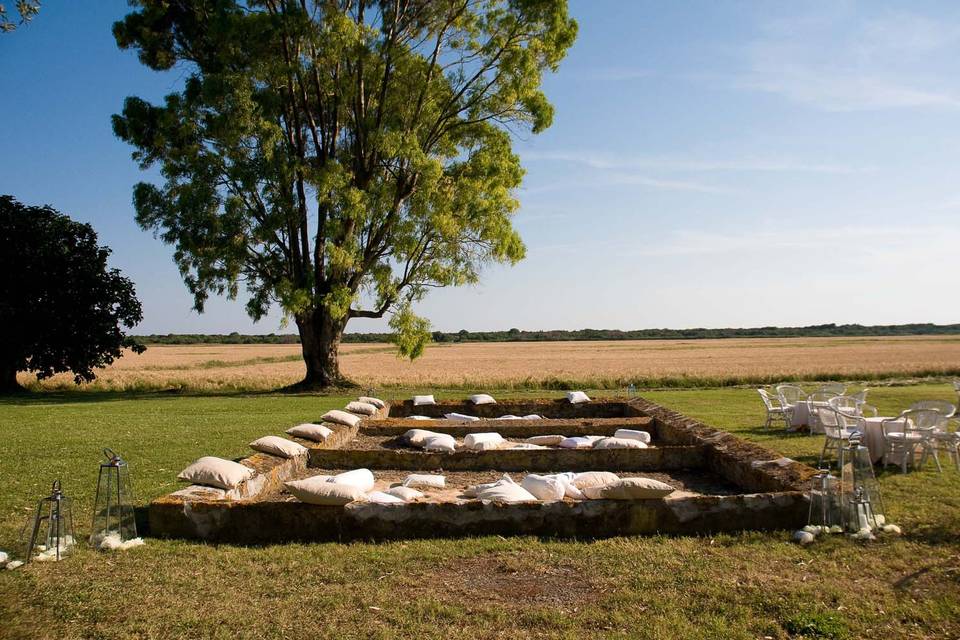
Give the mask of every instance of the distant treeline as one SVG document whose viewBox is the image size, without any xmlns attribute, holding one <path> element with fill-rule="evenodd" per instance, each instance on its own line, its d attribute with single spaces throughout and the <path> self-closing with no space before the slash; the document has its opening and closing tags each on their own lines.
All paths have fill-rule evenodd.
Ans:
<svg viewBox="0 0 960 640">
<path fill-rule="evenodd" d="M 437 343 L 482 342 L 521 342 L 679 339 L 754 338 L 836 337 L 903 336 L 928 335 L 960 335 L 960 324 L 940 325 L 925 323 L 917 324 L 869 326 L 854 324 L 841 325 L 829 324 L 802 327 L 776 327 L 708 329 L 704 328 L 623 330 L 603 329 L 530 331 L 519 330 L 474 332 L 463 330 L 456 332 L 433 332 L 433 341 Z M 229 334 L 154 334 L 137 337 L 146 344 L 296 344 L 300 342 L 297 334 L 267 334 L 247 335 L 234 332 Z M 390 333 L 346 333 L 343 338 L 344 343 L 381 343 L 390 341 Z"/>
</svg>

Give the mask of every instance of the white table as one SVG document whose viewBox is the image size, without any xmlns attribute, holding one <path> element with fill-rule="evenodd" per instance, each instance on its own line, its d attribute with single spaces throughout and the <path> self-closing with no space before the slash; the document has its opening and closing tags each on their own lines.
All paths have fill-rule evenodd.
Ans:
<svg viewBox="0 0 960 640">
<path fill-rule="evenodd" d="M 815 423 L 815 427 L 810 430 L 814 433 L 823 433 L 823 429 L 818 420 L 811 420 L 811 415 L 816 409 L 816 407 L 826 407 L 830 406 L 828 402 L 820 401 L 798 401 L 794 406 L 791 417 L 790 425 L 792 430 L 796 430 L 805 427 L 811 427 L 811 423 Z"/>
<path fill-rule="evenodd" d="M 870 452 L 871 461 L 875 464 L 881 460 L 884 456 L 885 444 L 883 433 L 883 421 L 890 423 L 888 429 L 895 432 L 904 430 L 904 420 L 891 417 L 867 417 L 863 419 L 863 425 L 865 429 L 863 436 L 863 443 L 866 445 Z M 898 455 L 895 456 L 891 455 L 888 462 L 895 464 L 900 464 L 902 458 Z"/>
</svg>

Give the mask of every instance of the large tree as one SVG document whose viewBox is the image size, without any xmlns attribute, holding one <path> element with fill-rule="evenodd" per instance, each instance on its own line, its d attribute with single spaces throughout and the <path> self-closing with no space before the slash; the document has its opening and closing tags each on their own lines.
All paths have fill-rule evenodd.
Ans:
<svg viewBox="0 0 960 640">
<path fill-rule="evenodd" d="M 131 96 L 113 122 L 116 135 L 135 146 L 134 158 L 145 168 L 159 164 L 164 184 L 139 183 L 133 191 L 138 223 L 175 247 L 175 259 L 200 311 L 211 292 L 236 297 L 242 285 L 248 290 L 248 314 L 257 321 L 275 303 L 298 325 L 306 367 L 305 386 L 342 384 L 336 352 L 345 326 L 351 318 L 379 318 L 389 313 L 401 354 L 416 358 L 429 338 L 429 324 L 410 310 L 429 288 L 476 282 L 482 265 L 491 261 L 514 263 L 525 255 L 524 245 L 510 223 L 523 171 L 511 147 L 512 131 L 543 131 L 551 122 L 553 110 L 540 89 L 543 72 L 556 68 L 577 33 L 563 0 L 133 0 L 137 10 L 113 26 L 119 47 L 136 49 L 142 62 L 155 70 L 181 68 L 185 86 L 157 106 Z"/>
<path fill-rule="evenodd" d="M 3 329 L 3 339 L 0 343 L 0 394 L 20 390 L 16 377 L 18 371 L 33 371 L 41 379 L 72 370 L 76 384 L 95 379 L 94 368 L 108 365 L 127 348 L 141 353 L 145 348 L 125 334 L 123 328 L 132 328 L 142 319 L 141 306 L 135 295 L 133 284 L 118 271 L 107 266 L 110 249 L 99 245 L 96 233 L 90 225 L 76 222 L 49 207 L 27 207 L 10 196 L 0 196 L 0 306 L 0 325 Z"/>
</svg>

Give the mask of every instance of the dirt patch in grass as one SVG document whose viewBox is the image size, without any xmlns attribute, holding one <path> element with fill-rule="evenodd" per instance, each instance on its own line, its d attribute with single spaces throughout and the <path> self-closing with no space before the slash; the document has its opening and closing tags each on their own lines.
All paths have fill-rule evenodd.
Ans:
<svg viewBox="0 0 960 640">
<path fill-rule="evenodd" d="M 486 607 L 492 603 L 511 609 L 528 609 L 535 606 L 548 606 L 571 610 L 585 606 L 603 597 L 611 587 L 598 580 L 584 576 L 582 567 L 568 561 L 546 564 L 531 562 L 530 558 L 514 554 L 497 554 L 484 556 L 449 560 L 433 571 L 418 577 L 411 587 L 414 594 L 432 597 L 440 595 L 444 601 L 463 603 L 482 603 Z"/>
</svg>

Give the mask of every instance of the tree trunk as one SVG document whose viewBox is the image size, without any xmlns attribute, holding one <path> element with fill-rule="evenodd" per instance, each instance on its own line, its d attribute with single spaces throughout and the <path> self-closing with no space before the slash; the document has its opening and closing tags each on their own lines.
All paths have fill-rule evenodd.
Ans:
<svg viewBox="0 0 960 640">
<path fill-rule="evenodd" d="M 17 381 L 17 369 L 13 366 L 0 364 L 0 394 L 7 394 L 21 392 L 25 390 Z"/>
<path fill-rule="evenodd" d="M 338 350 L 347 319 L 333 319 L 324 309 L 317 309 L 296 318 L 306 370 L 305 378 L 296 387 L 300 388 L 321 389 L 338 386 L 353 386 L 350 382 L 341 376 L 339 368 Z"/>
</svg>

